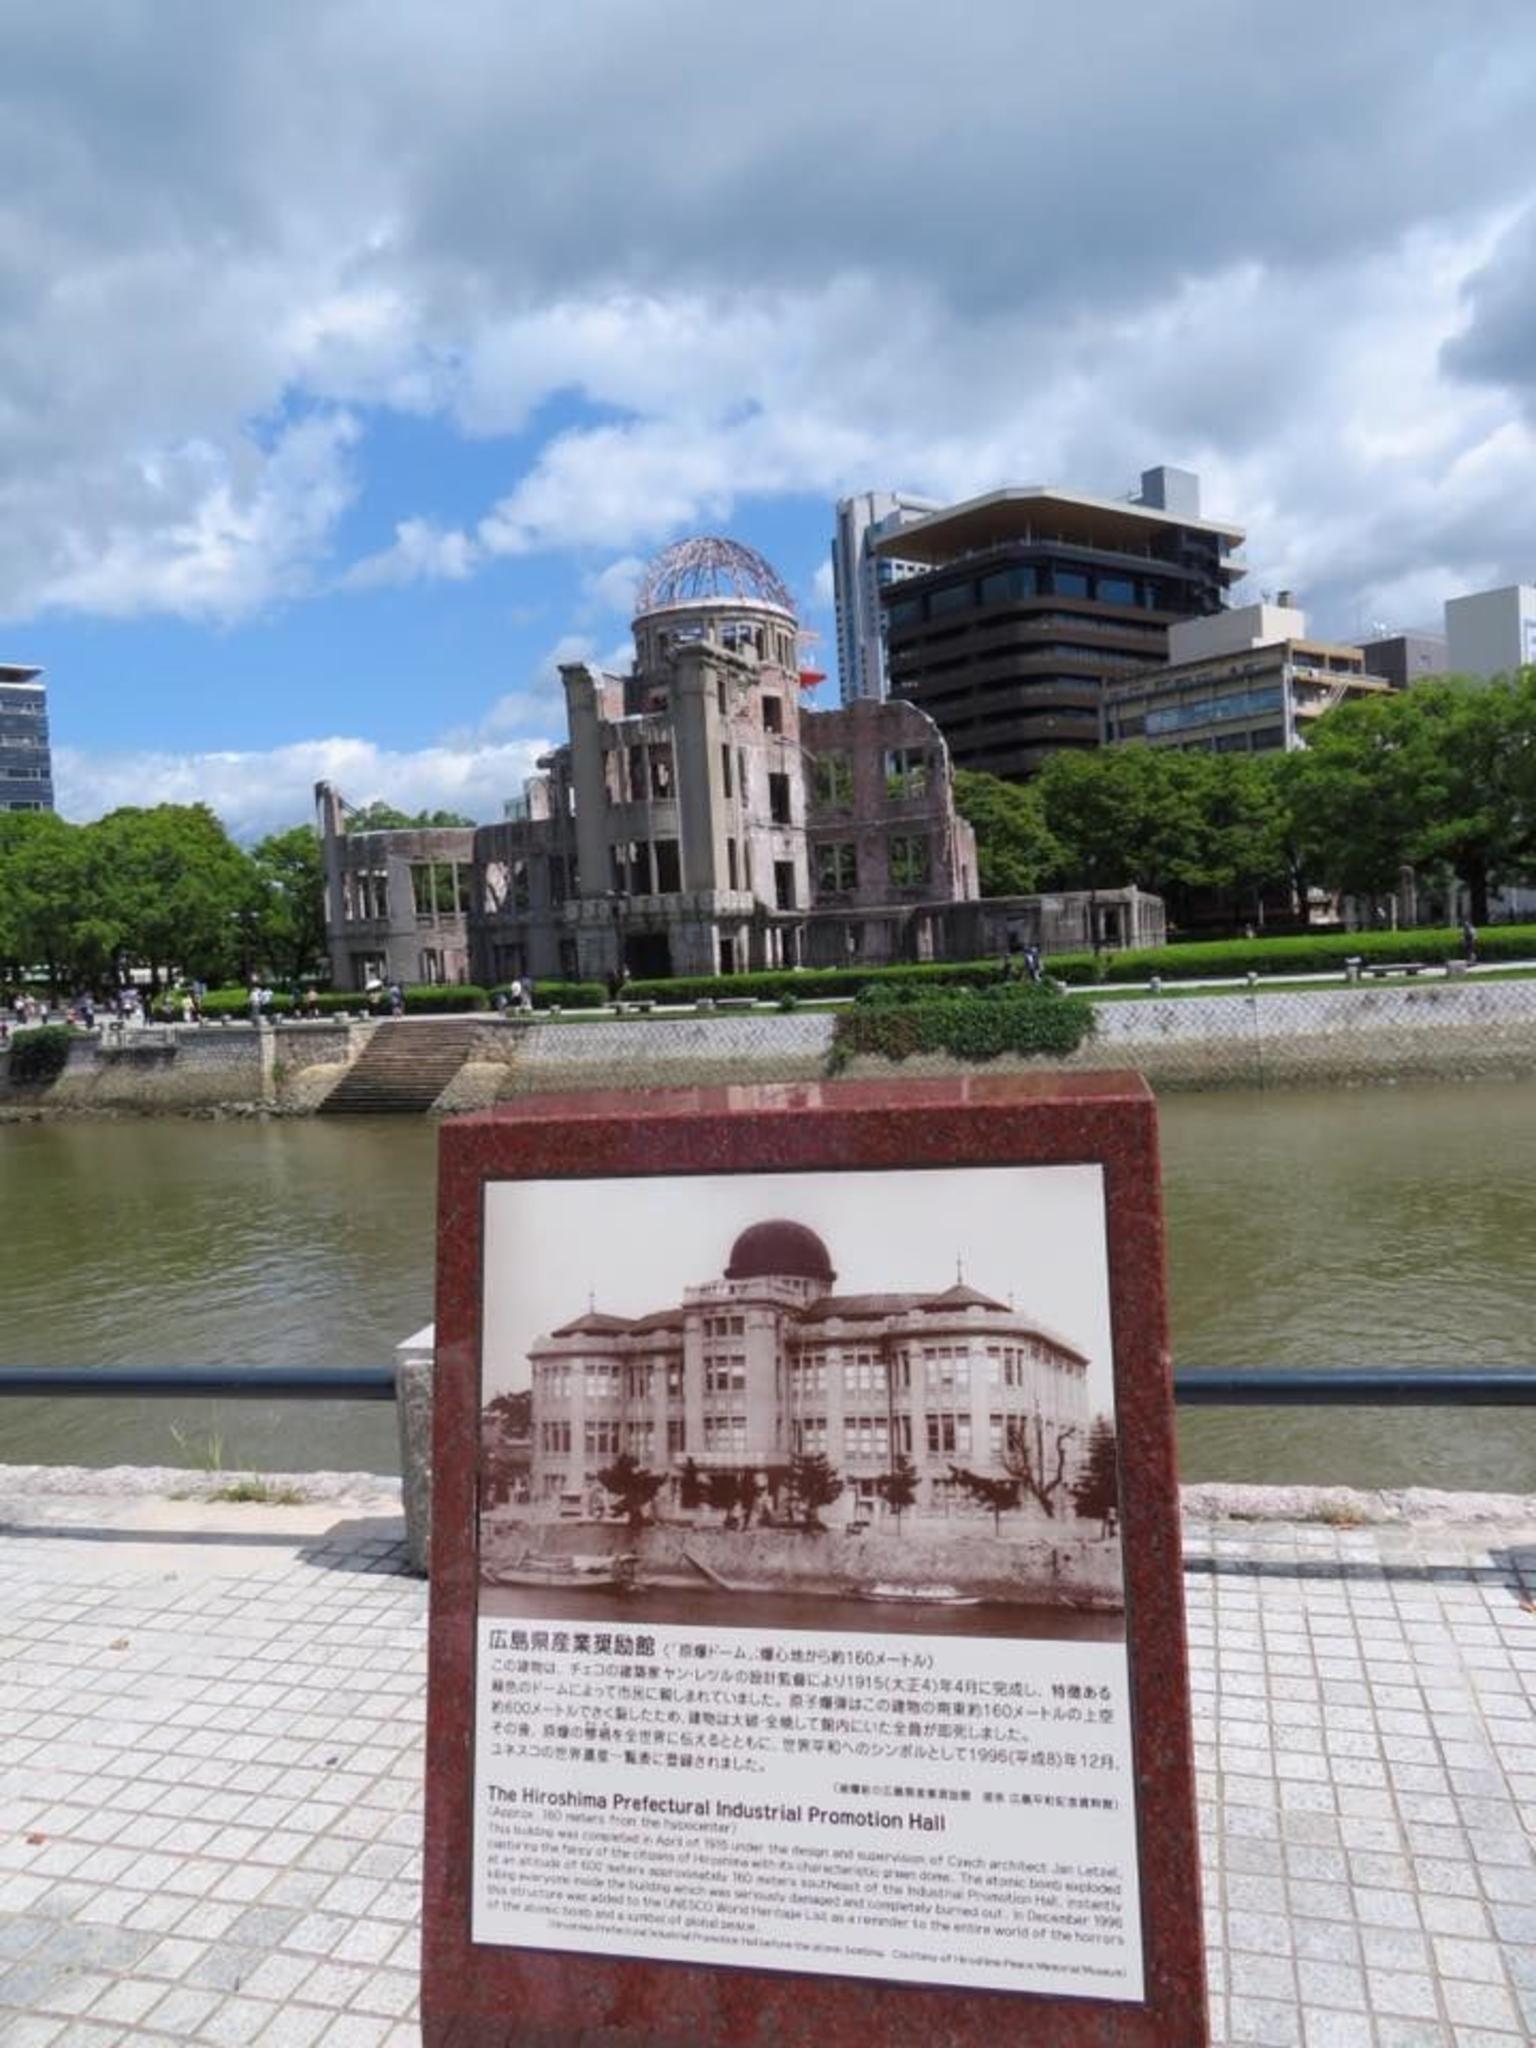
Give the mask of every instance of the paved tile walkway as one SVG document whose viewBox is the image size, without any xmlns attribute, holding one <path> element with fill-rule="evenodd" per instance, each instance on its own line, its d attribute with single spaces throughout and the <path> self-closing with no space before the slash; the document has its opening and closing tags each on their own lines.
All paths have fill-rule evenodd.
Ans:
<svg viewBox="0 0 1536 2048">
<path fill-rule="evenodd" d="M 107 2048 L 116 2043 L 263 2044 L 263 2048 L 400 2048 L 414 2042 L 424 1588 L 401 1574 L 399 1525 L 339 1510 L 248 1510 L 166 1516 L 139 1502 L 41 1504 L 0 1495 L 0 2042 L 7 2048 Z M 1536 2038 L 1536 1613 L 1536 1529 L 1200 1523 L 1187 1529 L 1189 1598 L 1215 2041 L 1289 2048 L 1512 2048 Z"/>
</svg>

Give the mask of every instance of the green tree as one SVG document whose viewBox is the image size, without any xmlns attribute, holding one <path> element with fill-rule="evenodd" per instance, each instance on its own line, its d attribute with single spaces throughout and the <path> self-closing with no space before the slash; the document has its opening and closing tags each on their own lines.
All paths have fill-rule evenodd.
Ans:
<svg viewBox="0 0 1536 2048">
<path fill-rule="evenodd" d="M 1399 723 L 1407 727 L 1404 746 L 1410 801 L 1419 815 L 1408 856 L 1417 865 L 1446 864 L 1468 891 L 1472 922 L 1487 922 L 1490 891 L 1500 882 L 1529 874 L 1536 856 L 1536 670 L 1482 684 L 1465 678 L 1431 682 L 1399 695 Z"/>
<path fill-rule="evenodd" d="M 1376 698 L 1343 703 L 1316 720 L 1305 750 L 1289 756 L 1281 773 L 1297 861 L 1306 878 L 1347 895 L 1371 901 L 1395 891 L 1420 821 L 1401 747 L 1401 728 L 1391 699 Z"/>
<path fill-rule="evenodd" d="M 621 1452 L 609 1466 L 598 1470 L 597 1479 L 605 1490 L 615 1496 L 614 1513 L 623 1514 L 630 1532 L 639 1532 L 652 1510 L 655 1498 L 665 1483 L 666 1474 L 645 1470 L 629 1452 Z"/>
<path fill-rule="evenodd" d="M 1032 784 L 1012 783 L 981 771 L 957 770 L 952 781 L 957 811 L 973 826 L 976 835 L 980 891 L 985 896 L 1032 894 L 1044 886 L 1063 863 L 1063 849 L 1048 827 L 1038 788 Z"/>
<path fill-rule="evenodd" d="M 884 1500 L 896 1518 L 899 1534 L 903 1513 L 915 1504 L 918 1488 L 918 1473 L 912 1461 L 905 1453 L 898 1453 L 888 1471 L 878 1476 L 875 1481 L 875 1490 Z"/>
<path fill-rule="evenodd" d="M 265 963 L 283 980 L 299 981 L 325 960 L 324 865 L 319 838 L 311 826 L 299 825 L 264 837 L 251 853 L 259 897 L 254 933 Z"/>
<path fill-rule="evenodd" d="M 68 990 L 106 977 L 119 937 L 119 922 L 102 900 L 87 828 L 76 826 L 49 812 L 0 814 L 0 955 L 19 971 L 45 967 L 53 988 Z"/>
<path fill-rule="evenodd" d="M 1103 1532 L 1107 1534 L 1110 1517 L 1117 1511 L 1119 1496 L 1116 1434 L 1112 1423 L 1106 1416 L 1098 1416 L 1091 1427 L 1084 1465 L 1072 1488 L 1073 1505 L 1078 1516 L 1100 1520 Z"/>
<path fill-rule="evenodd" d="M 819 1511 L 837 1499 L 844 1490 L 844 1482 L 823 1454 L 796 1455 L 791 1462 L 788 1481 L 788 1490 L 792 1514 L 798 1514 L 801 1526 L 809 1532 L 823 1529 Z"/>
<path fill-rule="evenodd" d="M 250 861 L 230 839 L 208 806 L 164 804 L 145 809 L 122 807 L 86 828 L 93 877 L 106 924 L 115 930 L 120 951 L 150 970 L 153 983 L 174 968 L 212 982 L 250 968 L 258 893 Z"/>
<path fill-rule="evenodd" d="M 1219 891 L 1258 923 L 1263 921 L 1263 890 L 1276 884 L 1290 891 L 1293 880 L 1289 833 L 1290 817 L 1278 766 L 1287 757 L 1277 754 L 1192 755 L 1188 758 L 1199 764 L 1196 792 L 1201 809 L 1201 827 L 1193 850 L 1194 858 L 1183 865 L 1182 880 L 1187 886 L 1204 886 Z"/>
<path fill-rule="evenodd" d="M 388 830 L 472 827 L 477 820 L 458 812 L 442 810 L 407 813 L 379 799 L 347 814 L 345 823 L 348 833 Z"/>
<path fill-rule="evenodd" d="M 988 1509 L 993 1515 L 995 1533 L 1000 1533 L 1001 1513 L 1019 1508 L 1021 1495 L 1019 1479 L 1012 1477 L 994 1477 L 951 1465 L 951 1475 L 964 1491 Z"/>
<path fill-rule="evenodd" d="M 1318 720 L 1291 771 L 1291 802 L 1303 858 L 1321 880 L 1347 894 L 1370 899 L 1391 894 L 1405 865 L 1449 868 L 1467 889 L 1474 923 L 1486 922 L 1492 888 L 1536 870 L 1536 671 L 1486 682 L 1454 677 L 1420 683 L 1410 690 L 1341 704 Z"/>
<path fill-rule="evenodd" d="M 1202 757 L 1143 746 L 1123 746 L 1092 752 L 1064 751 L 1051 756 L 1037 781 L 1047 826 L 1063 848 L 1063 878 L 1094 896 L 1101 890 L 1134 885 L 1164 895 L 1172 884 L 1199 878 L 1205 835 L 1203 804 L 1205 778 Z"/>
</svg>

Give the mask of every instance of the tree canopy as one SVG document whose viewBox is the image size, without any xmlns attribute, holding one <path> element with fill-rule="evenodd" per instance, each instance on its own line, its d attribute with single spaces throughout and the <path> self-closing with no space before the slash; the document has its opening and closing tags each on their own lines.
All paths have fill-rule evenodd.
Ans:
<svg viewBox="0 0 1536 2048">
<path fill-rule="evenodd" d="M 1307 747 L 1296 752 L 1223 753 L 1137 745 L 1057 752 L 1030 785 L 1010 785 L 962 771 L 955 774 L 956 804 L 976 827 L 983 893 L 1031 892 L 1043 888 L 1111 889 L 1133 884 L 1164 897 L 1177 924 L 1197 893 L 1225 901 L 1235 922 L 1256 916 L 1264 889 L 1302 892 L 1309 884 L 1369 901 L 1395 892 L 1405 867 L 1429 877 L 1453 876 L 1466 888 L 1473 922 L 1484 922 L 1494 888 L 1536 876 L 1536 668 L 1490 681 L 1454 677 L 1417 683 L 1411 689 L 1340 703 L 1309 725 Z"/>
<path fill-rule="evenodd" d="M 1045 886 L 1064 861 L 1064 849 L 1048 827 L 1037 786 L 1011 783 L 992 775 L 970 770 L 957 770 L 953 779 L 955 807 L 976 831 L 980 893 L 987 896 L 1033 893 Z"/>
<path fill-rule="evenodd" d="M 258 972 L 293 980 L 323 964 L 324 948 L 323 880 L 317 835 L 307 825 L 271 835 L 249 854 L 238 846 L 206 805 L 122 807 L 83 826 L 46 812 L 0 814 L 0 970 L 46 969 L 55 987 L 107 986 L 129 970 L 147 968 L 156 984 L 173 973 L 213 983 Z"/>
<path fill-rule="evenodd" d="M 472 827 L 477 821 L 464 814 L 444 809 L 406 813 L 380 799 L 347 813 L 345 820 L 346 830 L 350 833 L 386 830 Z"/>
</svg>

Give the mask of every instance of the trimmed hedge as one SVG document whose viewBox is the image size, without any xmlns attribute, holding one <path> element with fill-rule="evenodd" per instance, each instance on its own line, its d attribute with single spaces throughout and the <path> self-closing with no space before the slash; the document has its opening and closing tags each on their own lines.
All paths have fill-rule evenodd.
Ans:
<svg viewBox="0 0 1536 2048">
<path fill-rule="evenodd" d="M 608 992 L 601 982 L 536 981 L 533 992 L 533 1006 L 536 1011 L 555 1009 L 590 1009 L 602 1007 L 609 1001 Z M 510 997 L 511 983 L 502 983 L 488 990 L 492 1003 L 498 994 L 505 993 Z"/>
<path fill-rule="evenodd" d="M 9 1073 L 12 1082 L 23 1085 L 46 1085 L 56 1080 L 63 1071 L 67 1062 L 72 1033 L 67 1025 L 50 1025 L 20 1029 L 12 1033 L 10 1042 Z"/>
<path fill-rule="evenodd" d="M 269 1018 L 337 1015 L 342 1012 L 371 1017 L 390 1015 L 385 992 L 318 990 L 313 1009 L 307 997 L 296 1005 L 290 993 L 275 989 L 262 1014 Z M 402 990 L 406 1014 L 436 1014 L 484 1011 L 490 1001 L 485 989 L 469 984 L 410 985 Z M 250 1017 L 249 992 L 241 987 L 211 990 L 201 999 L 204 1018 Z M 180 994 L 171 998 L 168 1009 L 163 998 L 155 1014 L 180 1019 Z"/>
<path fill-rule="evenodd" d="M 914 963 L 883 967 L 757 971 L 726 976 L 697 976 L 627 982 L 620 1000 L 683 1004 L 702 1000 L 743 999 L 777 1001 L 788 995 L 807 1003 L 827 998 L 854 996 L 869 985 L 908 985 L 933 989 L 949 987 L 977 987 L 1003 980 L 998 959 L 977 962 Z"/>
<path fill-rule="evenodd" d="M 870 990 L 835 1019 L 830 1065 L 835 1072 L 857 1054 L 874 1054 L 898 1061 L 920 1054 L 944 1052 L 964 1061 L 983 1062 L 1005 1053 L 1062 1057 L 1075 1051 L 1095 1027 L 1093 1007 L 1085 997 L 1064 995 L 1049 987 L 1011 982 L 977 990 Z"/>
<path fill-rule="evenodd" d="M 1085 984 L 1101 980 L 1136 982 L 1156 976 L 1163 980 L 1239 978 L 1253 971 L 1262 977 L 1343 971 L 1346 960 L 1356 956 L 1366 962 L 1415 961 L 1433 964 L 1463 957 L 1460 929 L 1447 927 L 1370 932 L 1304 934 L 1279 938 L 1179 944 L 1159 948 L 1106 954 L 1099 962 L 1090 954 L 1051 956 L 1046 963 L 1047 973 L 1069 983 Z M 1500 925 L 1479 929 L 1477 947 L 1480 962 L 1536 958 L 1536 925 Z"/>
</svg>

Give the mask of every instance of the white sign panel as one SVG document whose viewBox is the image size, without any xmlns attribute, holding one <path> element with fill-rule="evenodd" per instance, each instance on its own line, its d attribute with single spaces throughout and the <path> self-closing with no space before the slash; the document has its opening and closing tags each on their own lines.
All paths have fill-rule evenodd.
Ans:
<svg viewBox="0 0 1536 2048">
<path fill-rule="evenodd" d="M 493 1183 L 486 1187 L 472 1923 L 474 1942 L 1137 2002 L 1145 1995 L 1102 1176 L 1096 1165 Z"/>
<path fill-rule="evenodd" d="M 481 1621 L 472 1939 L 486 1942 L 1138 2001 L 1143 1991 L 1125 1656 L 1121 1645 L 921 1636 Z"/>
</svg>

